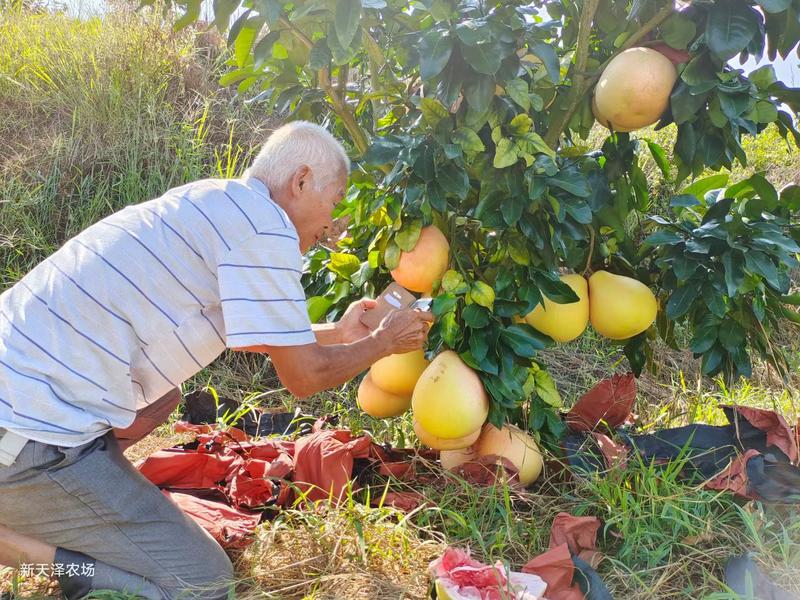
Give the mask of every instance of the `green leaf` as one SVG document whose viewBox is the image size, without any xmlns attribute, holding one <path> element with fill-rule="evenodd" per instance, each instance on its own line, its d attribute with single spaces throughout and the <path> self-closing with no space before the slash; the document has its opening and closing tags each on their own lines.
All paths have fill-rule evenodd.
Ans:
<svg viewBox="0 0 800 600">
<path fill-rule="evenodd" d="M 543 294 L 556 303 L 573 303 L 579 301 L 578 296 L 570 286 L 558 279 L 555 280 L 545 276 L 539 276 L 535 278 L 536 283 Z"/>
<path fill-rule="evenodd" d="M 261 39 L 256 45 L 253 51 L 254 62 L 256 68 L 260 68 L 263 64 L 265 62 L 270 59 L 273 53 L 273 47 L 280 37 L 281 33 L 280 31 L 271 31 Z"/>
<path fill-rule="evenodd" d="M 656 164 L 662 173 L 664 177 L 668 179 L 670 176 L 670 168 L 669 161 L 664 150 L 660 145 L 653 141 L 648 139 L 647 144 L 650 151 Z"/>
<path fill-rule="evenodd" d="M 671 15 L 661 26 L 661 38 L 670 46 L 677 49 L 685 49 L 696 36 L 696 25 L 690 18 L 681 13 L 677 12 Z"/>
<path fill-rule="evenodd" d="M 555 408 L 560 408 L 563 402 L 554 380 L 548 372 L 544 370 L 539 370 L 534 374 L 535 384 L 535 391 L 545 404 Z"/>
<path fill-rule="evenodd" d="M 465 170 L 454 161 L 448 161 L 444 164 L 440 163 L 436 165 L 436 170 L 439 186 L 448 194 L 464 200 L 469 192 L 469 177 Z"/>
<path fill-rule="evenodd" d="M 460 146 L 464 152 L 481 152 L 485 150 L 485 146 L 475 131 L 467 127 L 460 127 L 452 134 L 451 139 Z"/>
<path fill-rule="evenodd" d="M 643 242 L 645 244 L 654 246 L 665 245 L 672 245 L 684 241 L 684 237 L 676 232 L 664 229 L 665 230 L 660 230 L 648 236 Z"/>
<path fill-rule="evenodd" d="M 462 314 L 462 318 L 466 326 L 475 329 L 480 329 L 486 327 L 488 324 L 490 319 L 489 315 L 490 315 L 489 311 L 477 304 L 470 304 L 463 309 Z"/>
<path fill-rule="evenodd" d="M 398 267 L 401 254 L 401 250 L 397 244 L 391 241 L 386 247 L 384 254 L 384 264 L 388 270 L 392 270 Z"/>
<path fill-rule="evenodd" d="M 464 85 L 464 94 L 470 108 L 477 113 L 482 113 L 488 110 L 492 101 L 495 96 L 495 82 L 493 77 L 485 75 L 473 74 Z"/>
<path fill-rule="evenodd" d="M 351 46 L 359 25 L 361 9 L 361 0 L 337 0 L 334 21 L 336 34 L 339 42 L 343 48 L 347 48 Z"/>
<path fill-rule="evenodd" d="M 423 118 L 431 127 L 435 127 L 441 120 L 449 116 L 450 114 L 446 107 L 437 99 L 429 97 L 426 97 L 421 100 L 421 109 Z"/>
<path fill-rule="evenodd" d="M 710 350 L 717 340 L 719 329 L 719 322 L 713 318 L 709 319 L 705 318 L 695 329 L 690 345 L 690 350 L 696 354 L 702 354 Z"/>
<path fill-rule="evenodd" d="M 675 320 L 682 316 L 688 311 L 695 299 L 699 296 L 701 287 L 697 281 L 692 281 L 672 292 L 668 301 L 666 309 L 668 319 Z"/>
<path fill-rule="evenodd" d="M 457 36 L 462 42 L 468 46 L 472 46 L 477 44 L 489 42 L 492 37 L 491 29 L 486 21 L 479 19 L 471 19 L 459 22 L 455 28 Z"/>
<path fill-rule="evenodd" d="M 770 64 L 767 64 L 752 71 L 748 75 L 748 79 L 761 90 L 765 90 L 774 84 L 778 81 L 774 67 Z"/>
<path fill-rule="evenodd" d="M 681 80 L 675 87 L 670 96 L 670 104 L 673 117 L 676 124 L 680 125 L 692 120 L 705 105 L 708 98 L 708 93 L 692 95 L 690 86 Z M 676 146 L 676 150 L 684 161 L 688 162 L 680 151 L 679 147 L 680 141 L 680 135 Z M 687 135 L 690 130 L 693 134 L 693 129 L 691 128 L 683 134 Z M 694 142 L 687 142 L 691 146 Z"/>
<path fill-rule="evenodd" d="M 309 319 L 312 323 L 317 323 L 327 312 L 333 304 L 333 300 L 322 296 L 315 296 L 307 299 L 306 301 Z"/>
<path fill-rule="evenodd" d="M 332 59 L 332 56 L 325 37 L 315 42 L 309 54 L 308 68 L 315 70 L 319 70 L 329 66 Z"/>
<path fill-rule="evenodd" d="M 522 136 L 524 134 L 529 132 L 533 125 L 533 120 L 526 114 L 520 113 L 511 120 L 508 125 L 508 131 L 514 135 Z"/>
<path fill-rule="evenodd" d="M 527 112 L 530 108 L 531 104 L 530 100 L 528 83 L 522 79 L 518 78 L 508 82 L 504 86 L 507 93 L 512 99 L 515 102 Z M 532 120 L 526 115 L 522 114 L 518 116 L 526 116 L 532 125 Z M 524 131 L 528 131 L 530 127 L 529 128 Z"/>
<path fill-rule="evenodd" d="M 727 61 L 745 49 L 759 29 L 760 15 L 744 0 L 717 0 L 711 5 L 706 26 L 706 42 L 710 50 L 722 61 Z"/>
<path fill-rule="evenodd" d="M 260 30 L 264 23 L 264 19 L 260 17 L 252 17 L 247 20 L 239 32 L 234 43 L 234 50 L 236 63 L 240 68 L 245 66 L 249 61 L 252 48 L 256 38 Z"/>
<path fill-rule="evenodd" d="M 500 337 L 517 355 L 526 358 L 531 358 L 536 355 L 537 351 L 544 349 L 552 344 L 552 340 L 547 336 L 538 332 L 528 324 L 515 324 L 507 327 L 501 331 Z"/>
<path fill-rule="evenodd" d="M 721 363 L 724 356 L 724 351 L 719 344 L 715 344 L 708 352 L 704 353 L 701 362 L 701 372 L 705 375 L 711 375 L 717 371 Z"/>
<path fill-rule="evenodd" d="M 202 4 L 202 0 L 188 0 L 186 7 L 186 12 L 179 18 L 175 22 L 173 26 L 174 31 L 178 31 L 193 23 L 200 17 Z"/>
<path fill-rule="evenodd" d="M 349 279 L 360 267 L 361 263 L 356 255 L 344 253 L 331 253 L 328 269 L 345 279 Z"/>
<path fill-rule="evenodd" d="M 555 159 L 555 152 L 550 148 L 539 134 L 529 130 L 528 132 L 518 136 L 515 141 L 516 147 L 521 149 L 530 154 L 544 154 L 551 158 Z"/>
<path fill-rule="evenodd" d="M 221 33 L 227 30 L 230 24 L 230 18 L 234 11 L 240 6 L 240 0 L 214 0 L 213 5 L 213 13 L 215 18 L 213 24 Z"/>
<path fill-rule="evenodd" d="M 488 355 L 489 345 L 486 334 L 484 330 L 477 330 L 473 329 L 469 335 L 468 343 L 471 354 L 477 362 L 480 365 Z"/>
<path fill-rule="evenodd" d="M 377 137 L 373 138 L 372 144 L 365 155 L 364 160 L 367 164 L 380 165 L 396 161 L 399 155 L 409 144 L 409 139 L 388 135 L 387 136 Z"/>
<path fill-rule="evenodd" d="M 529 47 L 530 52 L 542 60 L 552 83 L 557 84 L 560 82 L 560 68 L 559 59 L 553 46 L 543 42 L 539 42 Z"/>
<path fill-rule="evenodd" d="M 746 339 L 746 332 L 739 324 L 731 320 L 726 320 L 719 329 L 719 340 L 723 347 L 730 352 L 734 352 L 737 348 L 745 343 Z"/>
<path fill-rule="evenodd" d="M 411 221 L 404 221 L 402 228 L 394 237 L 394 241 L 402 251 L 410 252 L 414 249 L 419 239 L 422 227 L 422 222 L 419 218 Z"/>
<path fill-rule="evenodd" d="M 452 269 L 450 269 L 443 275 L 441 284 L 443 289 L 447 292 L 460 293 L 467 291 L 463 276 L 458 272 Z"/>
<path fill-rule="evenodd" d="M 724 173 L 719 173 L 698 179 L 693 183 L 685 188 L 681 192 L 682 195 L 692 195 L 698 198 L 703 198 L 706 192 L 716 189 L 720 189 L 725 187 L 729 179 L 729 175 Z"/>
<path fill-rule="evenodd" d="M 440 28 L 434 28 L 424 33 L 420 42 L 420 75 L 425 80 L 431 79 L 439 74 L 444 69 L 448 62 L 452 53 L 453 47 L 453 42 L 448 30 Z"/>
<path fill-rule="evenodd" d="M 450 348 L 456 347 L 462 335 L 462 331 L 456 320 L 454 311 L 447 313 L 438 321 L 441 333 L 441 337 Z"/>
<path fill-rule="evenodd" d="M 725 280 L 728 296 L 732 298 L 736 296 L 744 280 L 743 260 L 740 252 L 728 251 L 723 254 L 722 259 L 723 266 L 725 267 Z"/>
<path fill-rule="evenodd" d="M 510 139 L 506 138 L 502 138 L 497 144 L 493 162 L 493 166 L 498 169 L 501 169 L 515 164 L 518 160 L 518 156 L 514 149 L 514 145 Z"/>
<path fill-rule="evenodd" d="M 780 287 L 778 279 L 778 271 L 776 266 L 765 253 L 753 250 L 749 250 L 744 254 L 746 267 L 749 272 L 763 277 L 770 286 L 776 289 Z"/>
<path fill-rule="evenodd" d="M 773 102 L 768 100 L 761 100 L 756 103 L 752 117 L 752 118 L 756 123 L 765 124 L 772 123 L 778 119 L 778 112 L 777 108 Z"/>
<path fill-rule="evenodd" d="M 585 198 L 591 196 L 591 190 L 589 186 L 588 179 L 579 175 L 568 173 L 560 172 L 554 177 L 548 177 L 546 180 L 548 185 L 557 187 L 573 195 Z"/>
<path fill-rule="evenodd" d="M 448 293 L 438 296 L 433 300 L 432 307 L 432 312 L 435 317 L 438 318 L 454 309 L 459 299 L 455 295 Z"/>
<path fill-rule="evenodd" d="M 512 226 L 519 220 L 525 207 L 524 201 L 522 197 L 512 195 L 507 197 L 502 201 L 501 210 L 503 218 L 507 225 Z M 528 264 L 529 260 L 528 260 L 527 254 L 521 263 L 519 259 L 514 261 L 523 264 Z M 510 247 L 508 251 L 512 251 Z"/>
<path fill-rule="evenodd" d="M 473 302 L 490 310 L 492 309 L 495 298 L 495 292 L 489 285 L 482 281 L 474 281 L 471 287 L 470 292 Z"/>
<path fill-rule="evenodd" d="M 472 46 L 462 46 L 461 51 L 466 63 L 479 73 L 490 75 L 494 75 L 500 67 L 502 60 L 502 53 L 498 44 L 492 43 L 485 43 Z"/>
<path fill-rule="evenodd" d="M 696 206 L 701 204 L 697 197 L 693 195 L 689 194 L 682 194 L 674 196 L 670 199 L 670 207 L 676 207 L 686 208 Z"/>
</svg>

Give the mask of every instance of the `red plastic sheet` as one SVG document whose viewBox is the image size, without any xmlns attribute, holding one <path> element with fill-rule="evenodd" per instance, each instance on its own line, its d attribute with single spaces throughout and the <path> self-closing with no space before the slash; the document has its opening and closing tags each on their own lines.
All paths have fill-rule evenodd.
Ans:
<svg viewBox="0 0 800 600">
<path fill-rule="evenodd" d="M 728 407 L 740 415 L 756 428 L 766 433 L 766 441 L 768 445 L 773 445 L 782 451 L 789 459 L 792 464 L 796 464 L 798 460 L 798 446 L 797 438 L 782 415 L 770 410 L 741 406 L 721 405 L 722 408 Z"/>
</svg>

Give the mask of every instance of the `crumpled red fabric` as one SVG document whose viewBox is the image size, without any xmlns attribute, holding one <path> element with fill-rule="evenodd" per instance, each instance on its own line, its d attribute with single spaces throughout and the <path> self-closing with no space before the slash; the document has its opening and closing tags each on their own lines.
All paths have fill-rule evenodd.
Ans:
<svg viewBox="0 0 800 600">
<path fill-rule="evenodd" d="M 622 425 L 630 415 L 636 396 L 636 383 L 633 373 L 617 374 L 596 384 L 593 388 L 583 395 L 565 416 L 566 421 L 570 428 L 576 431 L 590 431 L 603 424 L 612 429 Z"/>
<path fill-rule="evenodd" d="M 575 569 L 570 553 L 576 554 L 594 567 L 600 561 L 596 546 L 596 536 L 602 522 L 596 517 L 578 517 L 562 512 L 557 515 L 551 528 L 549 550 L 531 560 L 522 567 L 521 572 L 539 575 L 547 584 L 546 597 L 550 600 L 585 600 L 579 586 L 572 584 Z"/>
<path fill-rule="evenodd" d="M 792 464 L 797 464 L 799 455 L 797 438 L 782 415 L 772 410 L 730 405 L 721 405 L 721 408 L 729 408 L 740 415 L 756 428 L 766 433 L 766 441 L 768 445 L 773 445 L 782 451 L 789 459 Z"/>
<path fill-rule="evenodd" d="M 745 453 L 734 458 L 725 470 L 713 478 L 705 482 L 704 487 L 708 489 L 722 491 L 730 491 L 742 497 L 750 498 L 751 496 L 748 491 L 748 486 L 747 463 L 751 458 L 760 454 L 759 450 L 749 449 Z"/>
<path fill-rule="evenodd" d="M 242 531 L 252 532 L 260 518 L 260 512 L 252 514 L 248 509 L 289 505 L 294 499 L 294 492 L 288 481 L 294 481 L 308 501 L 332 497 L 337 500 L 352 477 L 354 459 L 370 457 L 372 444 L 369 436 L 354 436 L 347 430 L 322 430 L 324 422 L 319 421 L 313 432 L 295 441 L 276 439 L 253 442 L 240 430 L 221 431 L 214 427 L 177 423 L 175 429 L 197 433 L 197 448 L 191 449 L 178 447 L 157 451 L 136 464 L 140 472 L 180 505 L 224 547 L 238 547 L 245 543 Z M 411 496 L 392 498 L 400 506 L 412 506 Z M 381 450 L 383 456 L 396 460 L 400 456 Z"/>
<path fill-rule="evenodd" d="M 296 442 L 294 460 L 294 481 L 307 500 L 313 501 L 328 498 L 338 499 L 352 477 L 353 462 L 355 458 L 366 458 L 369 454 L 370 446 L 372 442 L 370 436 L 353 437 L 350 431 L 342 430 L 322 430 L 301 438 Z"/>
<path fill-rule="evenodd" d="M 183 493 L 162 490 L 163 494 L 174 502 L 188 515 L 203 528 L 211 534 L 213 538 L 225 548 L 244 548 L 252 542 L 251 535 L 261 519 L 261 513 L 232 508 L 221 502 L 207 500 Z"/>
</svg>

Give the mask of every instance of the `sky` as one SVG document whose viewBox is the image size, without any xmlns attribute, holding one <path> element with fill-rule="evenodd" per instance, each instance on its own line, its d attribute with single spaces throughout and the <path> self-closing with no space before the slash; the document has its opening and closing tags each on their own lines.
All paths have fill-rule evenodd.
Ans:
<svg viewBox="0 0 800 600">
<path fill-rule="evenodd" d="M 46 0 L 47 5 L 64 7 L 69 14 L 82 18 L 103 14 L 107 7 L 105 0 Z M 788 85 L 794 87 L 800 86 L 800 60 L 794 52 L 787 60 L 777 59 L 773 64 L 778 79 Z M 766 57 L 759 62 L 751 59 L 741 65 L 737 58 L 730 62 L 736 68 L 742 68 L 747 72 L 770 62 Z M 203 17 L 208 21 L 212 13 L 210 1 L 204 0 Z"/>
</svg>

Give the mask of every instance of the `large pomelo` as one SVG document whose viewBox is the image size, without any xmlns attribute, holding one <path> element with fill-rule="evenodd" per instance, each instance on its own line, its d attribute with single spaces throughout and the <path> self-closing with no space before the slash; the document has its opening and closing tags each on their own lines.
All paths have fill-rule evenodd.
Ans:
<svg viewBox="0 0 800 600">
<path fill-rule="evenodd" d="M 451 349 L 437 355 L 419 378 L 412 396 L 412 406 L 415 418 L 425 431 L 437 437 L 451 439 L 464 437 L 481 428 L 488 415 L 489 406 L 488 396 L 478 375 Z"/>
<path fill-rule="evenodd" d="M 545 297 L 543 305 L 539 304 L 526 316 L 525 321 L 536 329 L 546 334 L 558 342 L 569 342 L 582 334 L 589 322 L 589 305 L 588 284 L 585 278 L 578 274 L 568 274 L 560 277 L 561 281 L 569 286 L 580 299 L 576 302 L 561 304 L 557 303 Z"/>
<path fill-rule="evenodd" d="M 377 418 L 385 418 L 398 416 L 406 411 L 410 406 L 410 395 L 401 395 L 393 394 L 382 389 L 376 385 L 372 379 L 371 373 L 368 373 L 359 386 L 357 396 L 358 404 L 365 413 Z"/>
<path fill-rule="evenodd" d="M 601 75 L 594 91 L 595 115 L 602 124 L 608 127 L 610 124 L 616 131 L 630 131 L 651 125 L 658 120 L 667 108 L 672 89 L 678 76 L 675 66 L 667 57 L 655 50 L 643 47 L 634 47 L 621 53 L 611 60 Z"/>
<path fill-rule="evenodd" d="M 646 330 L 656 318 L 657 310 L 657 301 L 653 293 L 646 285 L 635 279 L 598 270 L 588 280 L 589 291 L 590 317 L 593 328 L 600 334 L 611 339 L 621 340 L 630 338 Z"/>
<path fill-rule="evenodd" d="M 418 292 L 427 292 L 432 289 L 435 282 L 441 279 L 448 267 L 449 257 L 449 243 L 440 230 L 434 226 L 429 226 L 422 229 L 417 243 L 412 251 L 402 251 L 398 265 L 391 273 L 394 280 L 406 289 Z"/>
<path fill-rule="evenodd" d="M 372 380 L 377 386 L 390 393 L 407 396 L 411 395 L 419 378 L 430 363 L 425 357 L 422 349 L 406 353 L 396 354 L 385 357 L 375 362 L 370 369 Z"/>
<path fill-rule="evenodd" d="M 472 446 L 478 438 L 481 432 L 480 427 L 473 432 L 463 437 L 457 438 L 441 438 L 433 435 L 422 428 L 415 418 L 413 421 L 414 430 L 419 440 L 422 444 L 434 449 L 445 451 L 455 451 Z"/>
<path fill-rule="evenodd" d="M 532 437 L 515 426 L 506 425 L 500 430 L 490 424 L 486 424 L 474 447 L 479 457 L 494 455 L 507 459 L 514 464 L 519 472 L 519 481 L 524 485 L 530 484 L 540 476 L 543 466 L 542 456 L 536 443 Z"/>
</svg>

